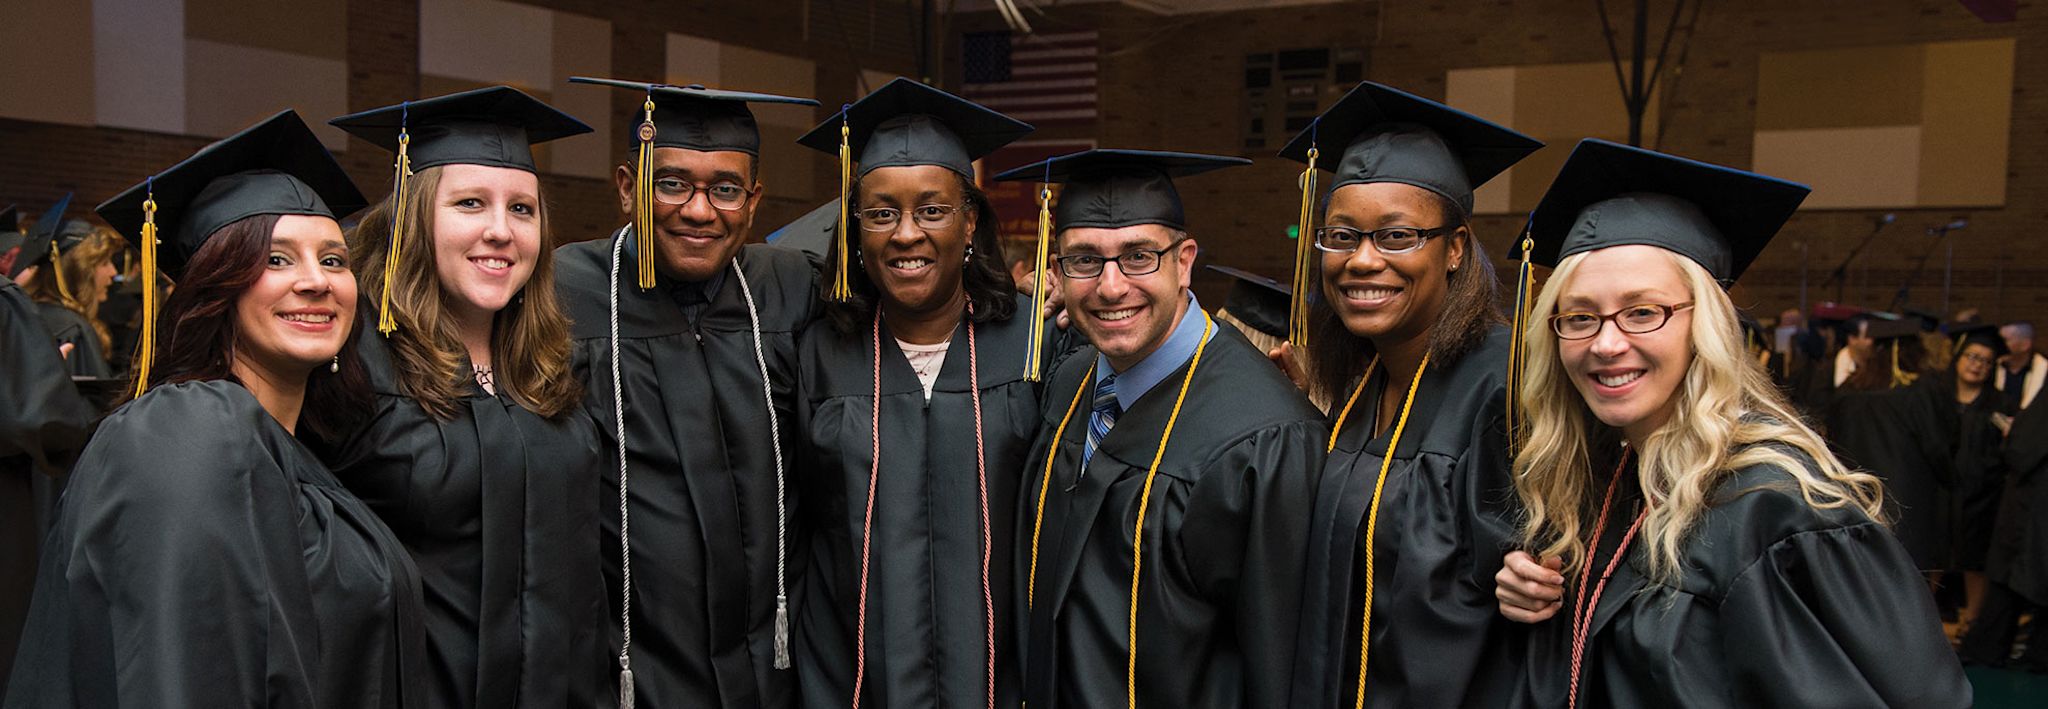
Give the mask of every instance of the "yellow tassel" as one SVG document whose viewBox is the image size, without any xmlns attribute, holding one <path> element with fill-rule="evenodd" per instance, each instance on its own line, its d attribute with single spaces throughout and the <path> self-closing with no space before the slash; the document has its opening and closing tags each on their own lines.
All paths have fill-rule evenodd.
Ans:
<svg viewBox="0 0 2048 709">
<path fill-rule="evenodd" d="M 1309 313 L 1309 297 L 1312 289 L 1313 223 L 1317 178 L 1315 165 L 1320 152 L 1313 145 L 1307 152 L 1307 166 L 1299 180 L 1302 189 L 1298 218 L 1298 229 L 1296 237 L 1296 260 L 1291 303 L 1288 340 L 1297 352 L 1305 351 L 1308 345 Z"/>
<path fill-rule="evenodd" d="M 1898 343 L 1894 342 L 1890 347 L 1891 351 L 1891 386 L 1895 388 L 1913 385 L 1919 377 L 1918 373 L 1906 371 L 1900 367 L 1899 360 Z"/>
<path fill-rule="evenodd" d="M 1127 708 L 1136 708 L 1135 669 L 1137 658 L 1136 637 L 1139 588 L 1142 566 L 1143 531 L 1154 481 L 1163 460 L 1164 454 L 1213 328 L 1213 322 L 1204 312 L 1204 326 L 1201 340 L 1195 351 L 1160 439 L 1159 445 L 1144 480 L 1133 538 L 1133 564 L 1127 626 Z M 1056 437 L 1053 443 L 1055 447 L 1060 443 Z"/>
<path fill-rule="evenodd" d="M 654 156 L 656 129 L 653 117 L 655 106 L 650 93 L 643 105 L 644 118 L 638 129 L 639 146 L 634 196 L 637 261 L 637 286 L 644 290 L 653 288 L 656 284 L 654 230 L 653 183 L 655 164 Z"/>
<path fill-rule="evenodd" d="M 1037 382 L 1042 380 L 1043 356 L 1043 347 L 1045 335 L 1044 309 L 1048 298 L 1046 292 L 1046 265 L 1049 259 L 1051 223 L 1050 204 L 1051 194 L 1050 185 L 1042 185 L 1039 196 L 1040 208 L 1033 274 L 1034 279 L 1031 317 L 1036 319 L 1031 332 L 1024 378 L 1028 381 Z"/>
<path fill-rule="evenodd" d="M 850 247 L 848 229 L 851 196 L 849 192 L 852 173 L 852 160 L 849 140 L 850 130 L 843 108 L 842 112 L 841 139 L 838 154 L 841 180 L 839 216 L 835 234 L 837 250 L 836 270 L 830 297 L 836 302 L 847 302 L 852 296 L 849 278 Z"/>
<path fill-rule="evenodd" d="M 398 329 L 391 306 L 391 296 L 402 256 L 402 238 L 406 216 L 409 209 L 406 186 L 411 173 L 409 162 L 409 133 L 401 126 L 396 157 L 394 163 L 393 204 L 389 246 L 384 265 L 383 283 L 380 295 L 378 329 L 380 334 L 388 336 Z"/>
<path fill-rule="evenodd" d="M 53 237 L 50 245 L 50 258 L 51 266 L 49 270 L 62 300 L 66 303 L 76 305 L 77 301 L 68 286 L 64 272 L 62 256 L 59 246 L 60 237 Z"/>
<path fill-rule="evenodd" d="M 1512 318 L 1506 378 L 1504 409 L 1509 456 L 1513 456 L 1520 443 L 1520 431 L 1518 417 L 1518 400 L 1526 341 L 1524 329 L 1529 325 L 1531 302 L 1534 287 L 1532 258 L 1533 238 L 1525 227 L 1521 248 Z"/>
<path fill-rule="evenodd" d="M 153 357 L 159 309 L 157 279 L 157 228 L 155 222 L 157 206 L 153 200 L 153 184 L 143 204 L 144 218 L 139 246 L 141 257 L 140 277 L 142 288 L 142 325 L 135 361 L 135 397 L 139 398 L 147 391 Z"/>
</svg>

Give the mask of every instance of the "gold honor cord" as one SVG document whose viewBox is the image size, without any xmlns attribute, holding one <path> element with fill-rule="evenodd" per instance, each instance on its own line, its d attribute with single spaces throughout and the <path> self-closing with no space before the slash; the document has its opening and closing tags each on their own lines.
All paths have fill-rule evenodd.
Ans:
<svg viewBox="0 0 2048 709">
<path fill-rule="evenodd" d="M 1027 381 L 1036 382 L 1041 381 L 1043 364 L 1043 349 L 1046 327 L 1044 313 L 1047 296 L 1046 264 L 1049 259 L 1051 217 L 1049 209 L 1051 194 L 1050 185 L 1042 185 L 1039 195 L 1040 208 L 1033 274 L 1034 278 L 1031 316 L 1037 319 L 1031 330 L 1024 377 Z"/>
<path fill-rule="evenodd" d="M 1180 388 L 1154 457 L 1144 479 L 1133 539 L 1133 567 L 1127 629 L 1127 708 L 1135 709 L 1135 668 L 1137 657 L 1136 637 L 1139 588 L 1142 566 L 1143 531 L 1154 481 L 1194 376 L 1199 365 L 1213 326 L 1213 322 L 1204 311 L 1204 326 L 1201 340 L 1198 344 Z"/>
<path fill-rule="evenodd" d="M 1066 429 L 1083 395 L 1089 388 L 1097 364 L 1091 364 L 1059 424 L 1048 450 L 1042 485 L 1037 499 L 1030 552 L 1027 582 L 1027 611 L 1033 607 L 1035 600 L 1035 584 L 1040 536 L 1047 493 L 1052 484 L 1052 472 L 1057 456 L 1057 449 Z"/>
<path fill-rule="evenodd" d="M 1377 519 L 1384 486 L 1401 439 L 1422 377 L 1428 367 L 1429 355 L 1425 355 L 1410 382 L 1405 399 L 1379 470 L 1368 515 L 1365 542 L 1366 557 L 1365 588 L 1361 627 L 1359 674 L 1354 707 L 1360 709 L 1364 706 L 1366 674 L 1369 652 L 1376 552 L 1375 541 Z M 1339 415 L 1337 427 L 1331 433 L 1332 447 L 1343 421 L 1358 398 L 1378 361 L 1377 357 Z"/>
<path fill-rule="evenodd" d="M 1349 414 L 1369 380 L 1371 372 L 1377 367 L 1380 360 L 1379 354 L 1375 354 L 1359 383 L 1340 410 L 1339 415 L 1330 433 L 1329 439 L 1326 445 L 1326 454 L 1332 452 Z"/>
<path fill-rule="evenodd" d="M 1309 296 L 1312 287 L 1313 223 L 1316 183 L 1316 161 L 1320 152 L 1313 146 L 1307 152 L 1307 166 L 1299 180 L 1302 191 L 1300 203 L 1296 239 L 1296 260 L 1291 303 L 1288 340 L 1298 352 L 1308 347 L 1309 310 Z"/>
<path fill-rule="evenodd" d="M 157 323 L 160 306 L 157 283 L 158 267 L 158 232 L 155 220 L 157 205 L 153 198 L 153 176 L 149 181 L 143 208 L 144 218 L 138 247 L 141 253 L 142 307 L 142 325 L 135 361 L 135 397 L 139 398 L 147 391 L 153 357 Z"/>
<path fill-rule="evenodd" d="M 849 202 L 853 197 L 850 193 L 852 174 L 852 161 L 849 138 L 850 130 L 844 106 L 841 113 L 840 142 L 838 152 L 841 182 L 839 214 L 835 234 L 837 255 L 834 280 L 829 296 L 834 302 L 846 302 L 852 298 L 849 276 L 850 261 L 849 222 L 851 207 Z"/>
<path fill-rule="evenodd" d="M 652 289 L 656 283 L 654 231 L 655 221 L 653 206 L 656 126 L 653 117 L 655 107 L 651 87 L 643 106 L 643 120 L 638 129 L 639 145 L 636 164 L 636 179 L 634 189 L 635 219 L 634 223 L 638 287 L 643 290 Z"/>
<path fill-rule="evenodd" d="M 394 164 L 393 201 L 390 241 L 383 271 L 383 285 L 380 296 L 380 313 L 377 330 L 386 337 L 398 329 L 390 304 L 393 287 L 397 276 L 402 255 L 402 236 L 409 206 L 407 195 L 407 182 L 412 173 L 409 160 L 409 133 L 402 124 L 399 135 L 397 153 Z"/>
<path fill-rule="evenodd" d="M 1504 411 L 1509 457 L 1512 458 L 1520 442 L 1521 427 L 1518 418 L 1518 399 L 1526 347 L 1525 328 L 1529 326 L 1534 288 L 1532 257 L 1533 240 L 1526 228 L 1521 244 L 1521 255 L 1515 285 L 1515 298 L 1511 327 L 1507 369 L 1505 381 Z"/>
</svg>

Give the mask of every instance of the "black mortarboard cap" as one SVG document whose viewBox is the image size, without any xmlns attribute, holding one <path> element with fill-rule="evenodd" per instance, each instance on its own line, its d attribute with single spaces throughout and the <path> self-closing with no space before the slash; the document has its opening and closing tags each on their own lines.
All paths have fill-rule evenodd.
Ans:
<svg viewBox="0 0 2048 709">
<path fill-rule="evenodd" d="M 1981 344 L 1991 349 L 1994 358 L 2005 357 L 2010 351 L 1997 326 L 1990 324 L 1972 324 L 1959 326 L 1950 333 L 1957 355 L 1965 347 L 1971 344 Z"/>
<path fill-rule="evenodd" d="M 603 78 L 571 77 L 569 82 L 607 86 L 649 95 L 654 103 L 655 147 L 678 148 L 708 152 L 727 151 L 758 155 L 760 139 L 757 123 L 748 103 L 769 103 L 819 106 L 817 100 L 770 94 L 710 89 L 698 84 L 679 86 Z M 645 118 L 644 111 L 632 112 L 629 135 L 637 135 L 638 128 Z"/>
<path fill-rule="evenodd" d="M 1917 318 L 1901 317 L 1887 313 L 1871 317 L 1866 320 L 1868 324 L 1862 333 L 1880 342 L 1898 340 L 1918 337 L 1922 331 L 1921 324 Z"/>
<path fill-rule="evenodd" d="M 391 152 L 398 152 L 401 132 L 409 136 L 408 154 L 410 167 L 415 171 L 448 164 L 469 164 L 537 171 L 530 145 L 590 132 L 590 128 L 579 120 L 516 89 L 505 86 L 494 86 L 373 109 L 332 119 L 328 123 Z"/>
<path fill-rule="evenodd" d="M 365 200 L 347 174 L 294 111 L 286 110 L 227 138 L 207 146 L 190 157 L 97 206 L 96 212 L 120 233 L 141 246 L 145 202 L 153 192 L 158 211 L 156 215 L 159 270 L 176 276 L 205 240 L 222 227 L 245 218 L 260 215 L 312 215 L 338 219 L 365 207 Z"/>
<path fill-rule="evenodd" d="M 823 261 L 829 253 L 841 207 L 840 199 L 834 198 L 768 234 L 764 239 L 769 243 L 802 251 L 814 261 Z"/>
<path fill-rule="evenodd" d="M 1226 296 L 1223 309 L 1240 321 L 1265 334 L 1284 339 L 1288 334 L 1288 319 L 1292 293 L 1288 285 L 1271 278 L 1240 269 L 1217 265 L 1208 265 L 1207 268 L 1232 277 L 1231 286 Z"/>
<path fill-rule="evenodd" d="M 1049 159 L 1000 173 L 995 179 L 1006 181 L 1030 180 L 1066 184 L 1053 210 L 1053 229 L 1057 231 L 1075 227 L 1117 228 L 1156 223 L 1176 229 L 1186 229 L 1183 207 L 1172 178 L 1251 163 L 1245 158 L 1176 152 L 1114 149 L 1094 149 Z"/>
<path fill-rule="evenodd" d="M 968 100 L 900 76 L 844 108 L 843 115 L 834 115 L 797 141 L 801 144 L 830 154 L 838 151 L 842 121 L 848 129 L 847 141 L 860 175 L 882 167 L 924 165 L 940 166 L 972 178 L 974 161 L 1032 132 L 1032 126 Z"/>
<path fill-rule="evenodd" d="M 1362 82 L 1318 117 L 1281 150 L 1279 156 L 1306 164 L 1311 146 L 1319 149 L 1318 166 L 1335 172 L 1330 190 L 1352 184 L 1389 182 L 1413 185 L 1448 198 L 1469 214 L 1473 208 L 1473 190 L 1542 147 L 1541 141 L 1452 107 L 1373 82 Z"/>
<path fill-rule="evenodd" d="M 22 243 L 22 248 L 7 275 L 11 278 L 17 277 L 29 268 L 50 262 L 55 242 L 64 220 L 63 216 L 68 207 L 73 195 L 68 193 L 37 218 L 32 228 L 26 231 Z M 54 276 L 61 279 L 61 275 Z"/>
<path fill-rule="evenodd" d="M 1733 283 L 1748 267 L 1811 191 L 1806 185 L 1596 139 L 1584 139 L 1576 147 L 1530 218 L 1530 235 L 1534 240 L 1533 261 L 1550 267 L 1573 254 L 1619 245 L 1642 244 L 1660 247 L 1693 259 L 1723 284 Z"/>
</svg>

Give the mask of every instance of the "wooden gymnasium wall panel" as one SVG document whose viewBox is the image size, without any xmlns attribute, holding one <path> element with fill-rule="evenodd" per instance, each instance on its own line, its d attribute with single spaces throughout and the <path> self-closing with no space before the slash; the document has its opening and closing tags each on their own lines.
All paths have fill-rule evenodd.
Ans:
<svg viewBox="0 0 2048 709">
<path fill-rule="evenodd" d="M 616 149 L 611 139 L 615 132 L 609 113 L 610 88 L 567 85 L 570 75 L 609 76 L 611 25 L 608 21 L 504 0 L 420 0 L 419 95 L 426 97 L 494 85 L 510 85 L 573 115 L 591 126 L 595 132 L 538 145 L 534 149 L 536 164 L 543 172 L 601 179 L 609 175 Z"/>
<path fill-rule="evenodd" d="M 1451 69 L 1446 72 L 1446 103 L 1542 140 L 1547 146 L 1475 191 L 1475 214 L 1524 213 L 1535 206 L 1575 144 L 1582 138 L 1593 137 L 1625 142 L 1628 134 L 1627 115 L 1612 65 L 1604 62 Z M 1654 91 L 1644 121 L 1645 143 L 1653 141 L 1658 118 L 1657 95 Z"/>
<path fill-rule="evenodd" d="M 2012 102 L 2014 43 L 2010 38 L 1763 53 L 1760 57 L 1753 161 L 1755 170 L 1808 183 L 1816 189 L 1804 206 L 1811 208 L 1997 207 L 2004 204 Z"/>
</svg>

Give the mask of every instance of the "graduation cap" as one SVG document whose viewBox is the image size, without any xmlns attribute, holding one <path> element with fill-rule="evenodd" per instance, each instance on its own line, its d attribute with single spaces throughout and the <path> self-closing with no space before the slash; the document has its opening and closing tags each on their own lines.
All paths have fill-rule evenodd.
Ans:
<svg viewBox="0 0 2048 709">
<path fill-rule="evenodd" d="M 764 240 L 770 243 L 802 251 L 816 263 L 822 262 L 827 257 L 841 208 L 839 199 L 835 198 L 819 206 L 767 235 Z"/>
<path fill-rule="evenodd" d="M 1986 324 L 1959 324 L 1952 328 L 1949 335 L 1953 342 L 1953 356 L 1960 356 L 1963 349 L 1972 344 L 1982 345 L 1990 349 L 1994 360 L 2006 356 L 2010 351 L 1997 325 Z"/>
<path fill-rule="evenodd" d="M 73 194 L 67 193 L 41 215 L 23 235 L 22 247 L 7 275 L 11 278 L 17 278 L 28 269 L 46 263 L 59 264 L 57 236 L 63 222 L 63 214 L 67 210 Z M 46 270 L 62 296 L 68 300 L 71 296 L 60 267 L 53 267 Z"/>
<path fill-rule="evenodd" d="M 1033 131 L 1032 126 L 968 100 L 900 76 L 853 103 L 797 140 L 801 145 L 839 156 L 842 204 L 836 226 L 838 248 L 835 276 L 829 297 L 840 302 L 850 297 L 847 199 L 852 178 L 886 167 L 937 165 L 971 180 L 974 176 L 973 162 Z"/>
<path fill-rule="evenodd" d="M 1185 214 L 1173 178 L 1251 163 L 1245 158 L 1179 152 L 1121 149 L 1093 149 L 1052 158 L 1006 171 L 993 178 L 1000 181 L 1037 180 L 1044 184 L 1039 191 L 1040 213 L 1035 272 L 1034 307 L 1042 309 L 1044 274 L 1053 234 L 1073 227 L 1116 228 L 1154 224 L 1185 231 Z M 1034 332 L 1032 355 L 1028 356 L 1026 378 L 1037 382 L 1040 368 L 1038 334 Z M 1066 185 L 1056 206 L 1052 205 L 1049 184 Z"/>
<path fill-rule="evenodd" d="M 1231 277 L 1231 286 L 1226 296 L 1223 309 L 1240 321 L 1258 331 L 1276 338 L 1286 339 L 1288 310 L 1292 292 L 1288 285 L 1275 279 L 1240 269 L 1212 264 L 1205 267 Z"/>
<path fill-rule="evenodd" d="M 1551 267 L 1567 256 L 1612 246 L 1638 244 L 1657 246 L 1693 259 L 1723 284 L 1732 284 L 1751 264 L 1811 190 L 1806 185 L 1596 139 L 1582 139 L 1529 219 L 1534 261 Z"/>
<path fill-rule="evenodd" d="M 519 90 L 505 86 L 493 86 L 372 109 L 332 119 L 328 123 L 395 154 L 393 194 L 404 196 L 409 176 L 420 170 L 454 164 L 468 164 L 537 172 L 531 145 L 591 132 L 591 128 L 579 120 Z M 379 332 L 387 335 L 398 329 L 389 305 L 389 294 L 400 257 L 400 241 L 406 208 L 393 209 L 378 325 Z"/>
<path fill-rule="evenodd" d="M 1316 167 L 1335 172 L 1330 191 L 1349 185 L 1387 182 L 1411 185 L 1434 193 L 1456 204 L 1464 215 L 1470 215 L 1474 205 L 1473 190 L 1545 145 L 1541 141 L 1463 111 L 1370 81 L 1360 83 L 1302 130 L 1280 152 L 1278 156 L 1307 164 L 1300 179 L 1302 188 L 1293 290 L 1297 296 L 1290 306 L 1289 340 L 1298 348 L 1307 346 L 1308 304 L 1314 253 L 1309 235 L 1313 233 Z M 1333 146 L 1342 150 L 1336 161 L 1321 161 L 1321 146 Z"/>
<path fill-rule="evenodd" d="M 639 254 L 655 253 L 653 175 L 655 169 L 654 150 L 665 147 L 711 152 L 738 152 L 758 156 L 759 131 L 748 103 L 773 103 L 818 106 L 812 99 L 746 92 L 716 90 L 697 85 L 679 86 L 587 77 L 571 77 L 569 82 L 606 86 L 645 93 L 641 118 L 632 132 L 636 140 L 634 199 L 636 249 Z M 637 286 L 644 290 L 656 286 L 655 258 L 641 258 L 637 260 Z"/>
<path fill-rule="evenodd" d="M 332 119 L 328 123 L 391 152 L 405 155 L 411 171 L 449 164 L 471 164 L 536 171 L 530 145 L 590 132 L 590 128 L 579 120 L 516 89 L 505 86 L 494 86 L 377 108 Z"/>
<path fill-rule="evenodd" d="M 157 302 L 156 273 L 163 272 L 176 277 L 207 239 L 223 227 L 246 218 L 261 215 L 307 215 L 339 219 L 366 206 L 366 200 L 324 146 L 294 111 L 286 110 L 211 145 L 96 207 L 96 212 L 116 230 L 135 243 L 142 254 L 143 330 L 136 360 L 138 397 L 146 386 L 153 347 Z"/>
</svg>

